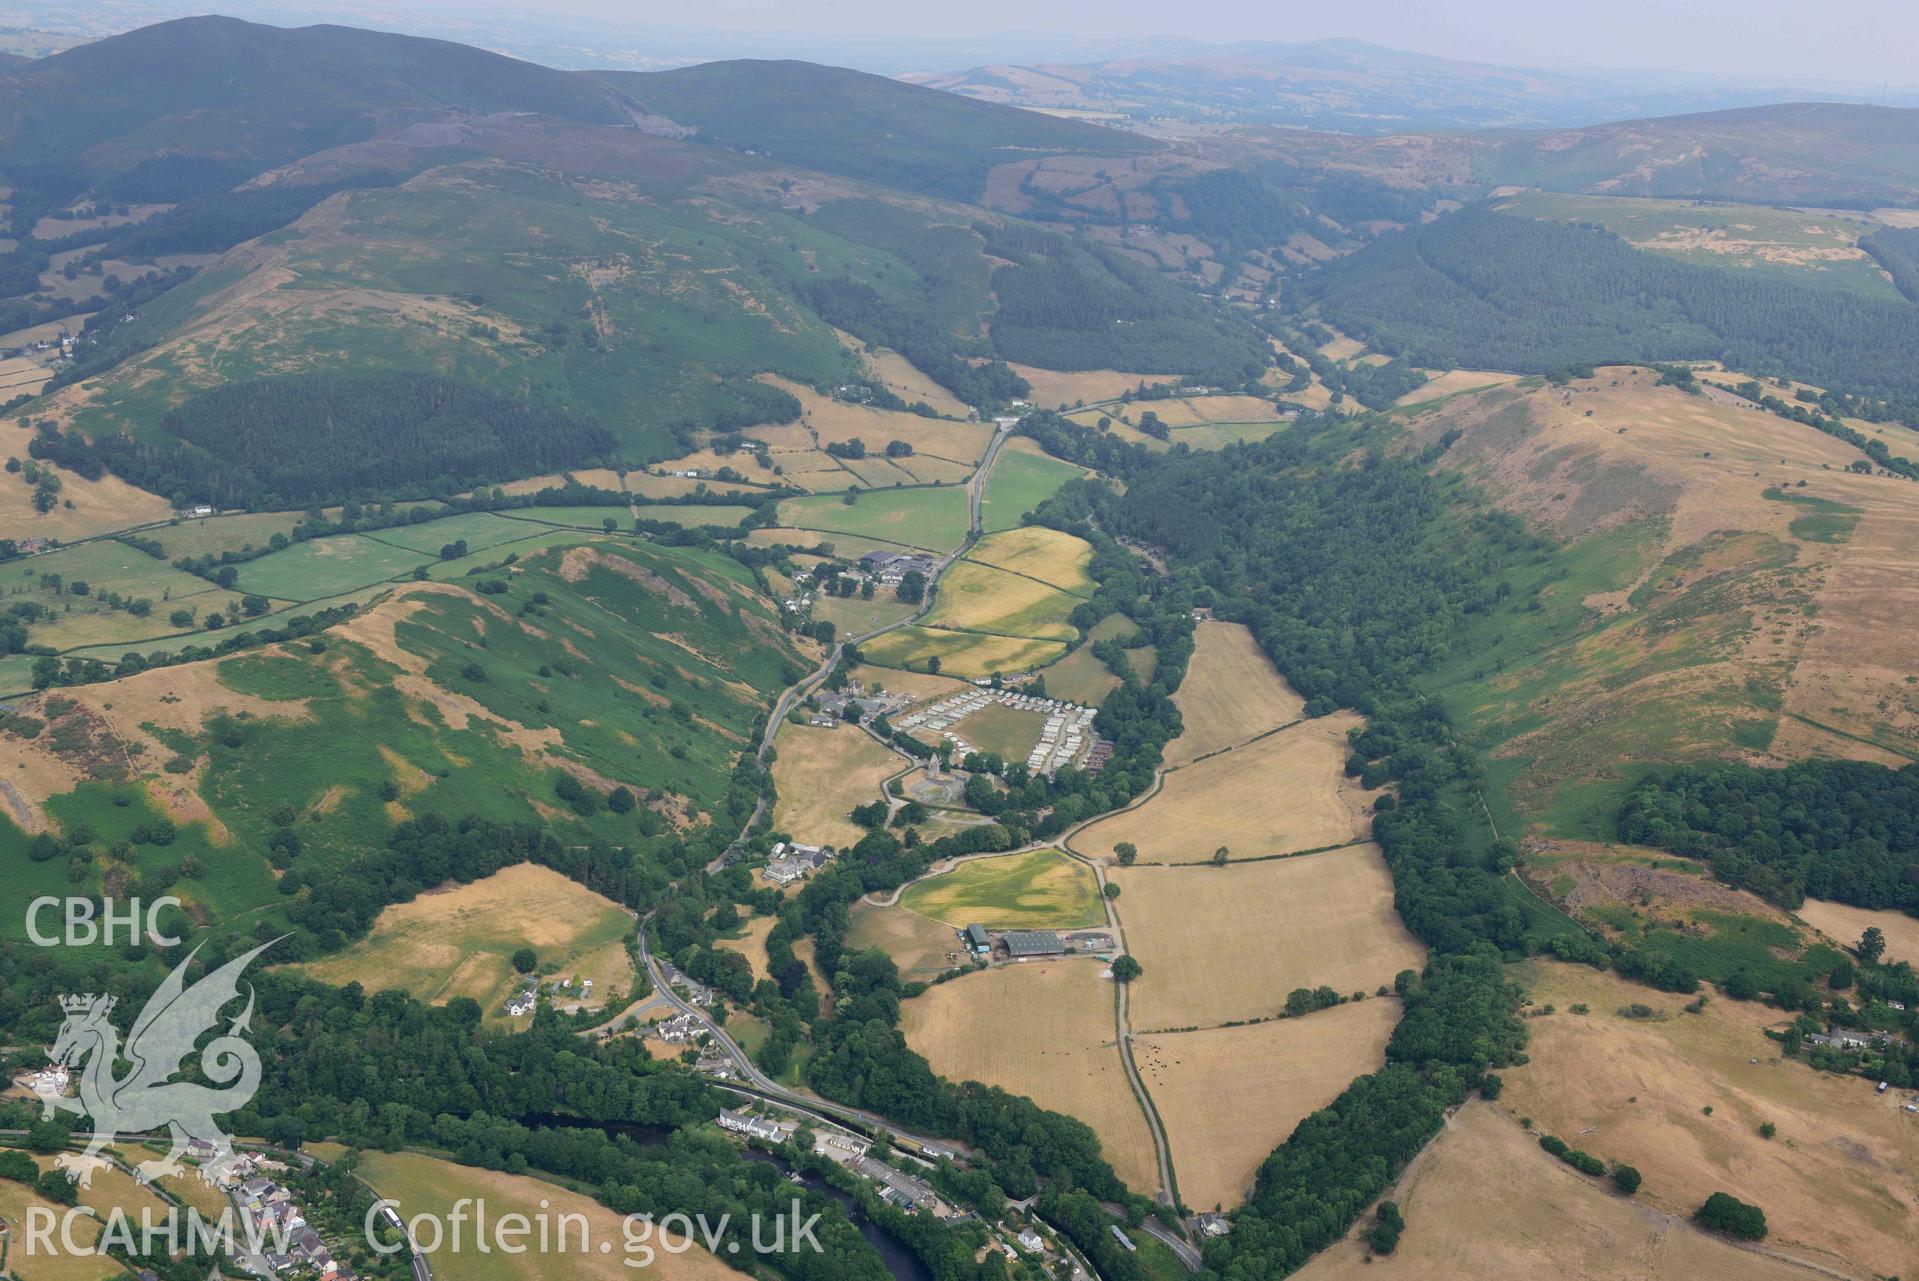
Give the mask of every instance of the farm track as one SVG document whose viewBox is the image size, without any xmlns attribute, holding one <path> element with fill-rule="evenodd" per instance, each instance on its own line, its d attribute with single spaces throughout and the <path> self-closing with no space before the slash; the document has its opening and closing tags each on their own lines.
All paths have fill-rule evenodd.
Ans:
<svg viewBox="0 0 1919 1281">
<path fill-rule="evenodd" d="M 836 642 L 819 666 L 782 692 L 768 718 L 756 755 L 764 767 L 780 726 L 793 707 L 832 673 L 847 647 L 918 622 L 932 610 L 937 598 L 938 579 L 955 563 L 961 560 L 981 536 L 982 503 L 985 484 L 1011 429 L 1003 427 L 997 430 L 969 484 L 970 528 L 964 543 L 939 561 L 918 609 L 907 617 Z M 763 786 L 756 808 L 733 843 L 706 867 L 709 872 L 717 872 L 728 863 L 767 814 L 770 797 Z"/>
</svg>

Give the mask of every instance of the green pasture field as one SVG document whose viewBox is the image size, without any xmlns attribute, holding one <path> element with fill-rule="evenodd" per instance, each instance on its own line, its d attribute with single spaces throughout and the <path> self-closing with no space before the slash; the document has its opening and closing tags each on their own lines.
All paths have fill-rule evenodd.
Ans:
<svg viewBox="0 0 1919 1281">
<path fill-rule="evenodd" d="M 965 486 L 949 486 L 861 492 L 850 506 L 839 495 L 817 495 L 786 500 L 779 505 L 778 518 L 780 524 L 827 534 L 844 534 L 940 552 L 955 550 L 965 540 L 969 522 L 969 500 Z"/>
<path fill-rule="evenodd" d="M 1009 761 L 1024 760 L 1037 742 L 1046 718 L 1039 712 L 1011 707 L 997 703 L 989 703 L 956 724 L 953 729 L 978 750 L 997 753 Z"/>
<path fill-rule="evenodd" d="M 902 894 L 901 906 L 958 929 L 975 922 L 996 929 L 1056 928 L 1071 929 L 1104 925 L 1106 918 L 1092 870 L 1053 849 L 1042 849 L 1007 856 L 976 859 L 960 864 L 954 871 L 915 883 Z"/>
<path fill-rule="evenodd" d="M 982 501 L 982 529 L 988 533 L 1012 529 L 1020 525 L 1022 516 L 1053 495 L 1065 482 L 1086 474 L 1084 469 L 1034 450 L 1015 448 L 1021 437 L 1002 447 L 987 481 Z"/>
<path fill-rule="evenodd" d="M 273 597 L 304 602 L 324 599 L 373 584 L 407 575 L 412 569 L 437 561 L 437 554 L 416 551 L 363 534 L 344 534 L 306 541 L 240 566 L 239 589 Z M 423 533 L 429 526 L 412 527 L 414 537 L 432 537 Z"/>
<path fill-rule="evenodd" d="M 519 523 L 497 514 L 486 512 L 470 512 L 414 525 L 404 525 L 367 532 L 366 537 L 412 551 L 437 555 L 441 548 L 463 539 L 473 552 L 525 537 L 529 532 Z M 616 513 L 622 509 L 610 509 Z"/>
<path fill-rule="evenodd" d="M 63 651 L 88 645 L 130 642 L 179 630 L 168 623 L 169 612 L 187 602 L 197 608 L 212 600 L 233 604 L 237 597 L 125 544 L 105 539 L 27 558 L 0 567 L 0 607 L 31 602 L 55 611 L 52 620 L 29 624 L 29 641 Z M 107 593 L 150 600 L 151 610 L 144 618 L 103 604 Z M 74 584 L 86 583 L 87 595 L 77 595 Z M 60 587 L 51 587 L 50 575 L 59 575 Z"/>
<path fill-rule="evenodd" d="M 266 548 L 275 532 L 289 535 L 304 517 L 299 512 L 265 512 L 183 519 L 174 524 L 146 531 L 141 535 L 159 540 L 170 559 L 241 551 L 248 547 Z"/>
<path fill-rule="evenodd" d="M 1194 450 L 1219 450 L 1228 445 L 1262 440 L 1286 427 L 1287 422 L 1217 423 L 1171 429 L 1171 441 L 1175 444 L 1184 443 Z"/>
</svg>

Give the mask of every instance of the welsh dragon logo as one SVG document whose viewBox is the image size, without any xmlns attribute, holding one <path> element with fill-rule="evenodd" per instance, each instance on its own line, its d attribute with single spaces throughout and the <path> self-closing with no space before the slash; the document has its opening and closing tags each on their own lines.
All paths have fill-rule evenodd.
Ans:
<svg viewBox="0 0 1919 1281">
<path fill-rule="evenodd" d="M 240 975 L 273 942 L 268 942 L 223 965 L 189 987 L 184 978 L 198 947 L 169 974 L 136 1018 L 123 1047 L 110 1018 L 117 998 L 89 994 L 61 998 L 66 1017 L 48 1058 L 75 1071 L 79 1098 L 42 1095 L 43 1120 L 65 1110 L 90 1117 L 95 1128 L 84 1153 L 62 1155 L 57 1163 L 81 1186 L 89 1186 L 93 1171 L 108 1163 L 100 1154 L 122 1134 L 169 1132 L 171 1147 L 166 1156 L 135 1167 L 142 1184 L 185 1170 L 179 1159 L 194 1140 L 212 1147 L 212 1157 L 202 1162 L 198 1173 L 208 1182 L 216 1182 L 233 1160 L 231 1138 L 212 1118 L 246 1106 L 262 1079 L 259 1055 L 245 1039 L 255 1000 L 249 986 L 245 1008 L 232 1018 L 225 1031 L 199 1048 L 199 1039 L 219 1023 L 222 1009 L 240 996 Z M 173 1079 L 196 1054 L 200 1073 L 222 1089 Z M 125 1077 L 115 1077 L 119 1062 L 132 1064 Z"/>
</svg>

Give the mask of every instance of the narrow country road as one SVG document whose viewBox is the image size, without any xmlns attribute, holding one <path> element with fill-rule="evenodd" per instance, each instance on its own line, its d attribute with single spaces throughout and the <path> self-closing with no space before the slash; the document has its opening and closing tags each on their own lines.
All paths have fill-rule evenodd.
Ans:
<svg viewBox="0 0 1919 1281">
<path fill-rule="evenodd" d="M 734 1039 L 704 1010 L 681 998 L 664 979 L 650 950 L 643 921 L 639 927 L 638 947 L 642 964 L 657 993 L 678 1011 L 692 1016 L 729 1055 L 740 1075 L 758 1094 L 799 1110 L 814 1112 L 870 1132 L 881 1132 L 919 1145 L 963 1152 L 964 1147 L 951 1141 L 929 1138 L 898 1126 L 878 1114 L 828 1101 L 789 1089 L 761 1072 Z"/>
<path fill-rule="evenodd" d="M 940 558 L 919 606 L 911 615 L 868 631 L 837 640 L 829 650 L 821 664 L 781 693 L 768 719 L 755 755 L 764 764 L 772 751 L 778 730 L 788 713 L 832 672 L 848 645 L 856 645 L 877 636 L 917 622 L 929 612 L 935 602 L 939 578 L 978 541 L 982 530 L 982 506 L 986 481 L 1002 447 L 1015 428 L 999 426 L 969 483 L 969 532 L 960 547 Z M 768 800 L 764 788 L 755 809 L 734 842 L 705 868 L 710 874 L 721 870 L 765 817 Z"/>
</svg>

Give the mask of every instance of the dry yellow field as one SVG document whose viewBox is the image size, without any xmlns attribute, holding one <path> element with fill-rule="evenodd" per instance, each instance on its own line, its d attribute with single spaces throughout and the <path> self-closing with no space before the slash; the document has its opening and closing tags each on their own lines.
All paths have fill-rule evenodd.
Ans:
<svg viewBox="0 0 1919 1281">
<path fill-rule="evenodd" d="M 807 386 L 768 375 L 761 379 L 785 390 L 801 401 L 802 415 L 798 425 L 809 433 L 814 448 L 860 438 L 869 450 L 869 460 L 883 460 L 885 446 L 894 439 L 912 445 L 916 452 L 963 463 L 977 463 L 994 433 L 990 424 L 946 419 L 931 419 L 903 411 L 882 409 L 825 396 Z M 761 428 L 749 433 L 760 438 Z"/>
<path fill-rule="evenodd" d="M 957 964 L 960 944 L 954 930 L 899 906 L 879 907 L 860 900 L 849 910 L 848 949 L 860 950 L 878 948 L 890 954 L 905 981 L 927 981 Z"/>
<path fill-rule="evenodd" d="M 15 348 L 24 347 L 40 341 L 52 341 L 64 334 L 79 334 L 86 320 L 94 313 L 80 312 L 69 316 L 32 325 L 0 334 L 0 348 Z"/>
<path fill-rule="evenodd" d="M 754 916 L 745 922 L 740 938 L 719 938 L 715 944 L 718 948 L 736 952 L 747 958 L 755 978 L 768 978 L 768 962 L 766 950 L 766 939 L 778 921 L 777 916 Z"/>
<path fill-rule="evenodd" d="M 1316 855 L 1226 866 L 1109 868 L 1108 879 L 1123 891 L 1116 904 L 1128 949 L 1145 971 L 1133 984 L 1129 1003 L 1134 1028 L 1141 1033 L 1177 1027 L 1205 1027 L 1276 1014 L 1293 988 L 1329 985 L 1340 993 L 1371 992 L 1403 970 L 1422 968 L 1424 951 L 1396 916 L 1390 875 L 1376 846 L 1360 845 Z"/>
<path fill-rule="evenodd" d="M 953 677 L 888 669 L 863 665 L 854 669 L 852 676 L 868 691 L 886 691 L 902 693 L 921 701 L 929 702 L 965 688 L 968 683 Z"/>
<path fill-rule="evenodd" d="M 493 1015 L 512 982 L 511 956 L 519 947 L 532 947 L 538 955 L 541 973 L 594 980 L 594 1008 L 633 985 L 634 969 L 623 942 L 632 929 L 630 912 L 550 869 L 523 862 L 469 884 L 429 892 L 382 910 L 370 935 L 342 953 L 294 967 L 330 984 L 360 983 L 368 992 L 395 987 L 436 1004 L 467 995 Z"/>
<path fill-rule="evenodd" d="M 532 1249 L 522 1254 L 482 1253 L 470 1228 L 456 1252 L 449 1229 L 444 1248 L 427 1256 L 433 1275 L 446 1281 L 610 1281 L 621 1278 L 659 1278 L 665 1281 L 739 1281 L 740 1274 L 700 1246 L 674 1253 L 688 1242 L 672 1237 L 672 1248 L 658 1248 L 663 1238 L 656 1234 L 650 1265 L 641 1253 L 628 1254 L 621 1216 L 599 1202 L 542 1179 L 461 1165 L 410 1152 L 388 1153 L 364 1152 L 359 1176 L 381 1196 L 398 1202 L 396 1209 L 403 1221 L 425 1213 L 445 1225 L 460 1198 L 483 1199 L 490 1222 L 512 1213 L 551 1224 L 555 1242 L 565 1228 L 567 1248 L 542 1254 Z M 581 1249 L 579 1219 L 584 1219 L 587 1248 Z M 601 1242 L 612 1247 L 601 1254 Z"/>
<path fill-rule="evenodd" d="M 985 536 L 966 555 L 967 560 L 1007 570 L 1078 595 L 1090 595 L 1096 587 L 1088 572 L 1092 554 L 1091 545 L 1074 536 L 1042 526 L 1026 526 Z"/>
<path fill-rule="evenodd" d="M 931 658 L 939 657 L 943 672 L 970 679 L 990 676 L 993 672 L 1014 673 L 1037 669 L 1065 655 L 1065 641 L 958 631 L 916 626 L 902 628 L 861 645 L 861 652 L 870 662 L 923 669 Z"/>
<path fill-rule="evenodd" d="M 1369 998 L 1301 1017 L 1239 1027 L 1135 1037 L 1135 1061 L 1165 1128 L 1182 1199 L 1196 1208 L 1234 1207 L 1244 1200 L 1260 1165 L 1306 1115 L 1329 1104 L 1355 1077 L 1378 1069 L 1401 1010 L 1396 998 Z"/>
<path fill-rule="evenodd" d="M 777 759 L 772 767 L 777 794 L 774 826 L 800 842 L 843 847 L 857 842 L 865 833 L 846 816 L 853 808 L 880 799 L 883 781 L 906 767 L 909 762 L 879 744 L 863 731 L 847 724 L 833 729 L 788 724 L 781 727 L 776 740 Z"/>
<path fill-rule="evenodd" d="M 166 1213 L 167 1203 L 153 1191 L 139 1184 L 131 1174 L 117 1168 L 95 1170 L 90 1187 L 80 1192 L 80 1203 L 105 1216 L 118 1211 L 136 1226 L 144 1212 L 158 1219 Z M 161 1156 L 133 1144 L 118 1150 L 122 1159 L 133 1165 Z M 48 1155 L 36 1155 L 34 1159 L 43 1173 L 57 1168 L 56 1157 Z M 34 1273 L 29 1269 L 22 1274 L 31 1277 Z"/>
<path fill-rule="evenodd" d="M 1155 412 L 1162 421 L 1172 428 L 1194 427 L 1218 423 L 1239 423 L 1270 422 L 1279 420 L 1279 411 L 1272 401 L 1248 395 L 1213 395 L 1137 402 L 1128 416 L 1136 421 L 1140 414 L 1148 411 Z"/>
<path fill-rule="evenodd" d="M 1174 697 L 1183 719 L 1182 735 L 1167 747 L 1165 757 L 1168 766 L 1184 765 L 1208 753 L 1243 743 L 1259 734 L 1300 718 L 1305 701 L 1286 683 L 1245 625 L 1208 620 L 1197 624 L 1194 653 L 1186 675 Z"/>
<path fill-rule="evenodd" d="M 1001 635 L 1041 639 L 1070 640 L 1078 634 L 1066 618 L 1082 600 L 1044 582 L 1009 571 L 965 560 L 955 562 L 939 579 L 934 605 L 922 622 L 926 627 L 989 632 Z"/>
<path fill-rule="evenodd" d="M 841 334 L 842 340 L 861 353 L 873 378 L 894 392 L 909 404 L 923 400 L 940 414 L 963 419 L 969 412 L 969 407 L 955 397 L 951 392 L 928 377 L 897 352 L 885 347 L 866 348 L 850 335 Z"/>
<path fill-rule="evenodd" d="M 91 482 L 70 471 L 59 469 L 62 503 L 44 515 L 35 511 L 32 502 L 33 486 L 24 483 L 18 475 L 0 474 L 0 529 L 10 538 L 47 537 L 68 542 L 135 525 L 166 520 L 172 512 L 168 500 L 134 487 L 109 474 Z M 27 460 L 30 431 L 18 427 L 13 418 L 0 423 L 0 455 Z M 63 504 L 70 499 L 74 506 L 70 511 Z"/>
<path fill-rule="evenodd" d="M 1116 1041 L 1112 986 L 1096 961 L 1080 959 L 1001 966 L 934 987 L 902 1005 L 902 1026 L 911 1047 L 923 1055 L 937 1072 L 954 1081 L 973 1080 L 996 1085 L 1084 1121 L 1099 1135 L 1104 1155 L 1128 1186 L 1146 1193 L 1157 1187 L 1154 1148 L 1146 1122 L 1127 1082 Z"/>
<path fill-rule="evenodd" d="M 1459 393 L 1483 390 L 1512 383 L 1518 380 L 1519 375 L 1493 371 L 1456 370 L 1431 375 L 1426 383 L 1401 397 L 1395 403 L 1402 406 L 1423 403 Z"/>
<path fill-rule="evenodd" d="M 1524 981 L 1537 1005 L 1554 1004 L 1561 1013 L 1528 1021 L 1530 1064 L 1507 1073 L 1501 1106 L 1601 1158 L 1631 1163 L 1646 1176 L 1640 1197 L 1672 1213 L 1689 1214 L 1713 1191 L 1725 1191 L 1765 1210 L 1770 1230 L 1766 1245 L 1853 1274 L 1865 1267 L 1883 1275 L 1919 1275 L 1919 1120 L 1899 1110 L 1907 1092 L 1878 1095 L 1864 1078 L 1821 1073 L 1783 1056 L 1763 1031 L 1782 1022 L 1779 1010 L 1715 997 L 1698 1016 L 1682 1013 L 1685 998 L 1658 993 L 1586 967 L 1541 962 L 1524 967 Z M 1629 1003 L 1644 1003 L 1666 1014 L 1660 1020 L 1627 1020 L 1614 1012 Z M 1765 1121 L 1778 1126 L 1770 1142 L 1757 1131 Z M 1590 1006 L 1588 1016 L 1566 1013 L 1574 1002 Z"/>
<path fill-rule="evenodd" d="M 1058 409 L 1084 400 L 1088 403 L 1113 399 L 1142 385 L 1153 386 L 1176 381 L 1178 376 L 1130 373 L 1108 370 L 1068 372 L 1051 371 L 1014 363 L 1010 367 L 1031 384 L 1030 400 L 1038 407 Z"/>
<path fill-rule="evenodd" d="M 1647 1277 L 1696 1281 L 1809 1281 L 1817 1274 L 1696 1230 L 1688 1222 L 1616 1193 L 1549 1156 L 1516 1123 L 1489 1104 L 1473 1100 L 1464 1106 L 1402 1176 L 1394 1193 L 1408 1224 L 1394 1255 L 1374 1259 L 1355 1235 L 1329 1248 L 1294 1275 L 1306 1281 L 1436 1281 L 1441 1278 L 1480 1281 L 1646 1281 Z"/>
<path fill-rule="evenodd" d="M 1881 930 L 1886 942 L 1885 962 L 1905 961 L 1919 965 L 1919 919 L 1896 910 L 1869 910 L 1832 902 L 1808 899 L 1794 913 L 1843 947 L 1850 948 L 1856 946 L 1865 929 L 1876 926 Z"/>
<path fill-rule="evenodd" d="M 39 1197 L 22 1184 L 0 1179 L 0 1222 L 10 1226 L 6 1256 L 11 1275 L 31 1281 L 101 1281 L 105 1278 L 124 1278 L 130 1275 L 111 1257 L 92 1254 L 71 1254 L 60 1248 L 58 1228 L 54 1229 L 54 1251 L 28 1250 L 26 1231 L 29 1210 L 36 1208 L 52 1215 L 57 1226 L 66 1208 Z M 100 1229 L 79 1218 L 73 1222 L 72 1237 L 79 1246 L 88 1247 L 98 1238 Z"/>
<path fill-rule="evenodd" d="M 1075 837 L 1076 849 L 1098 856 L 1110 856 L 1118 842 L 1132 841 L 1144 862 L 1197 863 L 1209 861 L 1222 845 L 1237 860 L 1326 848 L 1357 840 L 1367 833 L 1371 795 L 1344 774 L 1348 729 L 1362 723 L 1356 715 L 1341 713 L 1308 721 L 1164 775 L 1161 789 L 1143 804 L 1096 823 Z"/>
<path fill-rule="evenodd" d="M 1069 419 L 1083 426 L 1097 430 L 1102 417 L 1108 421 L 1107 431 L 1116 439 L 1143 446 L 1153 452 L 1165 452 L 1171 448 L 1171 443 L 1145 434 L 1132 425 L 1132 421 L 1141 412 L 1136 403 L 1129 405 L 1112 404 L 1097 408 L 1084 409 L 1067 415 Z"/>
</svg>

